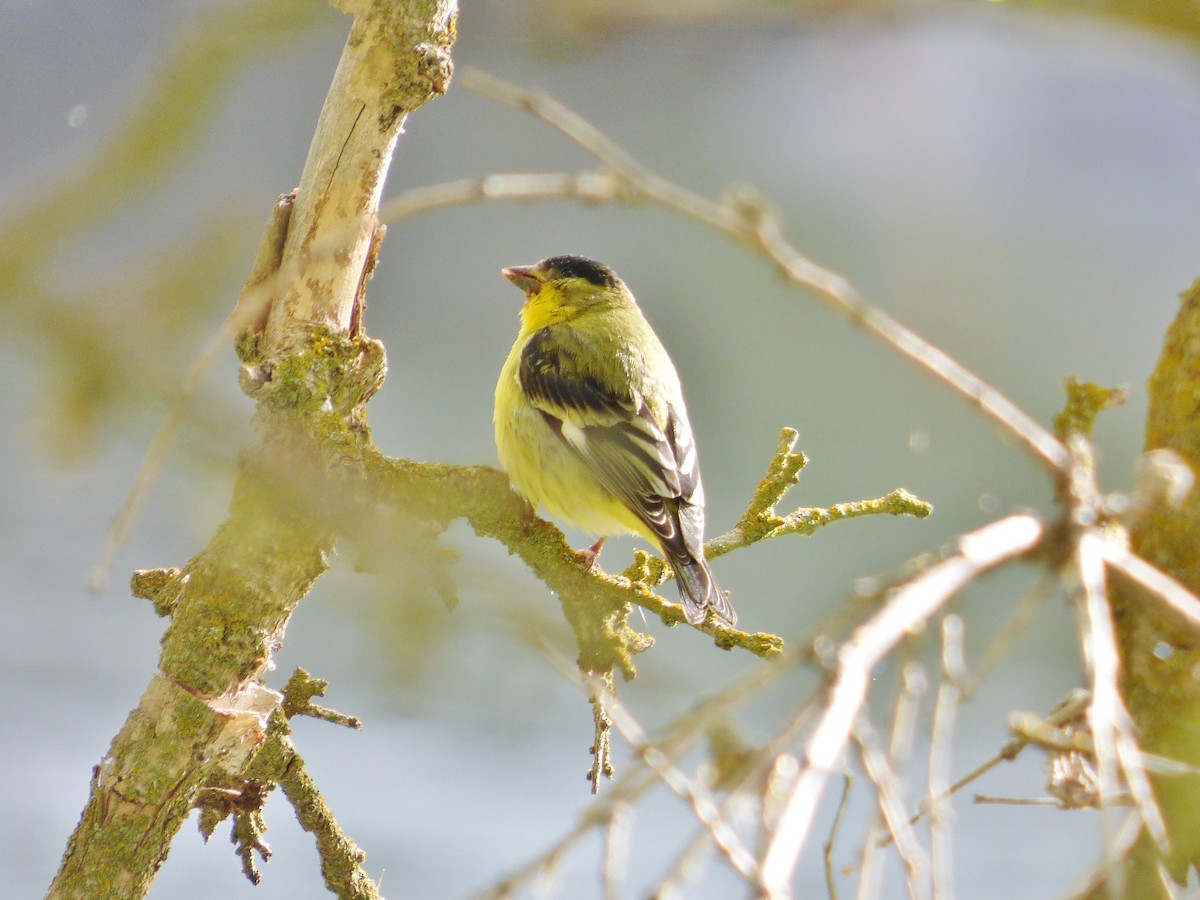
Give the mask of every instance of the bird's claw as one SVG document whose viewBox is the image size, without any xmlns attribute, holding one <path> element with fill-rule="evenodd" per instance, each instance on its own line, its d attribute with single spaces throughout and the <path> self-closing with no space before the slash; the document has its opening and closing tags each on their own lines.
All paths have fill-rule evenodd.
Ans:
<svg viewBox="0 0 1200 900">
<path fill-rule="evenodd" d="M 606 538 L 602 536 L 598 541 L 591 546 L 585 549 L 577 551 L 578 556 L 580 557 L 585 566 L 589 571 L 595 566 Z"/>
</svg>

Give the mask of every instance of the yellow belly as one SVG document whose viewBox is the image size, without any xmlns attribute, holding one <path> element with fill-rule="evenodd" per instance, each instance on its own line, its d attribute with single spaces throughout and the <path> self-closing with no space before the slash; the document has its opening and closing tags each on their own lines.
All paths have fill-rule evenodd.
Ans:
<svg viewBox="0 0 1200 900">
<path fill-rule="evenodd" d="M 501 465 L 507 472 L 514 487 L 534 505 L 555 518 L 598 536 L 627 533 L 645 533 L 641 524 L 615 495 L 602 486 L 593 473 L 547 423 L 541 413 L 528 403 L 517 382 L 517 356 L 513 354 L 502 370 L 496 394 L 495 421 L 496 442 Z"/>
</svg>

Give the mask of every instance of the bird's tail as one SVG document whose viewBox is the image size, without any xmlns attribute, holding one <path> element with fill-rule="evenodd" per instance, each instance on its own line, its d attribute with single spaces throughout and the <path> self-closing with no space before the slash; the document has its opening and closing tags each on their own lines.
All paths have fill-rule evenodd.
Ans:
<svg viewBox="0 0 1200 900">
<path fill-rule="evenodd" d="M 705 620 L 707 609 L 711 607 L 716 615 L 732 626 L 736 625 L 737 617 L 724 591 L 719 587 L 709 566 L 704 559 L 678 560 L 671 554 L 665 554 L 675 573 L 681 601 L 687 621 L 692 624 L 700 624 Z"/>
</svg>

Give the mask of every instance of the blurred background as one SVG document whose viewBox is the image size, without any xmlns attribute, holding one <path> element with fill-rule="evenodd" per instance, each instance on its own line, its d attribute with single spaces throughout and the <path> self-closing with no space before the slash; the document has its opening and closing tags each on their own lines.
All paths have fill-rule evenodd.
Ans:
<svg viewBox="0 0 1200 900">
<path fill-rule="evenodd" d="M 1141 439 L 1146 383 L 1180 293 L 1199 273 L 1200 62 L 1187 21 L 1167 4 L 1136 4 L 1157 27 L 1104 16 L 1036 14 L 996 3 L 664 4 L 652 15 L 623 3 L 510 2 L 464 5 L 454 61 L 552 92 L 657 171 L 709 196 L 747 180 L 771 198 L 796 245 L 1048 423 L 1068 375 L 1131 388 L 1126 406 L 1102 415 L 1096 436 L 1107 488 L 1126 488 Z M 232 350 L 211 370 L 103 595 L 86 590 L 107 531 L 186 369 L 232 307 L 274 198 L 296 184 L 349 21 L 320 3 L 9 1 L 0 6 L 0 519 L 0 874 L 11 897 L 43 894 L 86 799 L 90 773 L 155 669 L 163 622 L 125 587 L 130 569 L 184 564 L 222 521 L 239 452 L 254 440 Z M 565 252 L 609 262 L 633 288 L 679 367 L 701 453 L 713 535 L 736 522 L 787 424 L 811 461 L 784 506 L 821 506 L 906 488 L 936 505 L 930 520 L 865 519 L 739 552 L 716 564 L 747 629 L 793 635 L 845 600 L 857 578 L 883 573 L 1015 507 L 1053 510 L 1048 479 L 973 410 L 724 239 L 658 210 L 507 204 L 458 209 L 392 226 L 368 298 L 367 330 L 387 346 L 391 375 L 369 409 L 376 442 L 387 454 L 466 464 L 495 464 L 490 411 L 496 374 L 514 335 L 520 298 L 497 270 Z M 361 734 L 298 720 L 295 738 L 334 810 L 390 896 L 459 897 L 480 889 L 548 848 L 587 808 L 591 708 L 533 643 L 575 658 L 557 603 L 518 562 L 458 525 L 448 535 L 461 602 L 453 612 L 402 572 L 356 575 L 348 547 L 293 618 L 271 682 L 278 688 L 297 664 L 332 682 L 327 702 L 366 721 Z M 408 120 L 386 193 L 488 172 L 578 170 L 592 161 L 545 125 L 454 88 Z M 1092 813 L 973 804 L 957 802 L 956 868 L 963 897 L 1059 896 L 1095 858 L 1099 829 Z M 1054 599 L 963 715 L 953 771 L 973 769 L 1006 741 L 1005 714 L 1014 707 L 1045 712 L 1082 677 L 1070 609 Z M 157 898 L 322 896 L 315 849 L 278 795 L 266 807 L 274 855 L 256 889 L 242 877 L 224 825 L 208 846 L 185 826 L 151 893 Z M 662 725 L 762 662 L 743 653 L 719 653 L 701 633 L 646 624 L 658 642 L 620 694 L 647 727 Z M 684 805 L 659 789 L 635 817 L 628 896 L 644 895 L 668 869 L 695 829 Z M 1027 590 L 1032 575 L 1016 570 L 968 590 L 958 604 L 975 655 Z M 730 722 L 751 743 L 771 738 L 815 684 L 797 675 Z M 975 786 L 984 794 L 1042 797 L 1043 769 L 1032 751 Z M 561 896 L 596 897 L 600 842 L 590 839 L 558 867 Z M 859 789 L 834 862 L 853 865 L 870 791 Z M 829 829 L 826 815 L 797 879 L 798 896 L 825 891 L 818 845 Z M 688 896 L 728 897 L 738 882 L 715 864 Z M 613 540 L 601 564 L 624 569 L 635 542 Z M 903 893 L 897 868 L 885 895 Z"/>
</svg>

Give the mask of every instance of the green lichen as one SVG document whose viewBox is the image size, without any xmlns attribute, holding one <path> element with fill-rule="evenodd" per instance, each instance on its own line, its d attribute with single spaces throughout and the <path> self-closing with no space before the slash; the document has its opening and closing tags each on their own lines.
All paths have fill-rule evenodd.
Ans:
<svg viewBox="0 0 1200 900">
<path fill-rule="evenodd" d="M 261 361 L 260 350 L 262 342 L 262 332 L 252 329 L 246 329 L 240 334 L 235 342 L 235 350 L 238 357 L 244 364 L 253 364 Z"/>
<path fill-rule="evenodd" d="M 1107 388 L 1088 382 L 1080 382 L 1073 376 L 1069 376 L 1065 382 L 1067 401 L 1063 409 L 1054 418 L 1053 424 L 1056 435 L 1063 441 L 1073 432 L 1090 437 L 1097 417 L 1104 410 L 1124 403 L 1128 391 L 1126 387 Z"/>
<path fill-rule="evenodd" d="M 133 596 L 151 601 L 157 614 L 163 617 L 169 617 L 173 611 L 183 588 L 180 569 L 172 568 L 136 570 L 131 577 L 130 585 Z"/>
<path fill-rule="evenodd" d="M 164 638 L 162 671 L 205 696 L 216 696 L 257 675 L 268 662 L 272 637 L 280 632 L 295 606 L 326 568 L 335 538 L 337 511 L 345 507 L 341 497 L 361 494 L 362 461 L 370 444 L 369 432 L 362 423 L 361 404 L 377 390 L 387 365 L 381 347 L 374 341 L 337 336 L 314 329 L 301 351 L 271 361 L 271 379 L 257 392 L 259 425 L 264 434 L 263 448 L 243 458 L 228 517 L 208 547 L 186 565 L 187 582 L 175 603 L 174 619 Z"/>
</svg>

